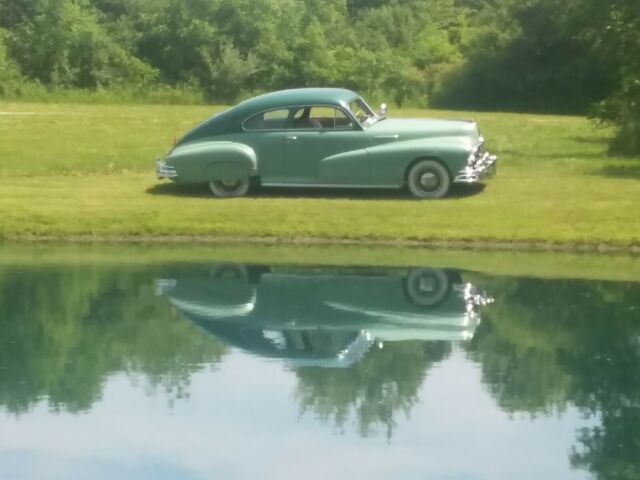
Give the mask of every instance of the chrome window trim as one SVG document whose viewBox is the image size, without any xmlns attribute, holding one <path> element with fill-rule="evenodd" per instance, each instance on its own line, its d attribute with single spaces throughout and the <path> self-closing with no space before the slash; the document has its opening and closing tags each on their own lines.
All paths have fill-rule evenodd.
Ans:
<svg viewBox="0 0 640 480">
<path fill-rule="evenodd" d="M 242 122 L 242 130 L 246 132 L 286 132 L 290 131 L 303 132 L 313 132 L 346 131 L 360 131 L 364 130 L 362 124 L 352 115 L 350 111 L 341 104 L 326 104 L 300 104 L 276 107 L 261 111 L 253 114 L 245 118 Z M 247 121 L 259 115 L 263 115 L 268 112 L 280 110 L 290 110 L 304 108 L 312 108 L 315 107 L 324 107 L 333 108 L 342 111 L 345 116 L 353 122 L 353 127 L 327 128 L 297 128 L 275 129 L 247 129 L 245 125 Z"/>
<path fill-rule="evenodd" d="M 346 110 L 350 112 L 348 105 L 352 102 L 359 100 L 363 102 L 363 103 L 369 110 L 373 114 L 376 119 L 376 124 L 380 119 L 380 118 L 362 96 L 357 96 L 345 103 L 346 107 L 345 105 Z M 358 120 L 359 119 L 356 119 L 359 125 L 361 125 L 361 126 L 363 130 L 371 126 L 372 125 L 366 125 Z M 356 117 L 352 115 L 353 119 L 354 118 Z"/>
<path fill-rule="evenodd" d="M 250 129 L 246 128 L 246 123 L 250 120 L 260 115 L 263 115 L 267 113 L 282 110 L 289 110 L 290 113 L 293 106 L 284 106 L 280 107 L 272 108 L 252 114 L 244 119 L 241 126 L 243 131 L 248 132 L 261 132 L 268 131 L 266 132 L 281 131 L 287 131 L 280 129 Z M 291 114 L 291 113 L 288 114 L 287 121 Z"/>
</svg>

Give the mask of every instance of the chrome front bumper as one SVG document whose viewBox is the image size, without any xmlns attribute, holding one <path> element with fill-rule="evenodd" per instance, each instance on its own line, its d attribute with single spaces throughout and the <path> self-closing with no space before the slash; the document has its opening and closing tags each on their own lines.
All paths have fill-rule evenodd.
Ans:
<svg viewBox="0 0 640 480">
<path fill-rule="evenodd" d="M 465 304 L 464 325 L 467 329 L 463 334 L 465 340 L 469 340 L 473 337 L 475 330 L 481 322 L 481 311 L 483 307 L 494 303 L 494 298 L 479 289 L 474 285 L 470 283 L 463 284 L 454 286 L 454 290 L 458 292 Z"/>
<path fill-rule="evenodd" d="M 468 159 L 467 166 L 458 173 L 454 180 L 455 183 L 476 183 L 486 178 L 490 178 L 495 174 L 497 166 L 497 157 L 483 150 L 483 143 L 481 143 L 472 149 L 472 150 Z"/>
<path fill-rule="evenodd" d="M 156 296 L 162 296 L 167 294 L 173 290 L 177 285 L 177 280 L 170 278 L 159 278 L 155 280 L 155 292 Z"/>
<path fill-rule="evenodd" d="M 159 179 L 166 178 L 173 178 L 177 177 L 177 173 L 174 167 L 159 159 L 156 159 L 156 174 Z"/>
</svg>

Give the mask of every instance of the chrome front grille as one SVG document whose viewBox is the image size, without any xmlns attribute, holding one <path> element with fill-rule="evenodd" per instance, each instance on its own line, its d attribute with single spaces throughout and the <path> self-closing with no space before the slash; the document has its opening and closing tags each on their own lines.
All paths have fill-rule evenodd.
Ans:
<svg viewBox="0 0 640 480">
<path fill-rule="evenodd" d="M 481 136 L 480 141 L 476 146 L 472 148 L 467 161 L 467 166 L 459 172 L 457 176 L 454 178 L 454 182 L 459 183 L 474 183 L 491 176 L 495 173 L 497 157 L 487 152 L 484 147 L 484 142 Z"/>
</svg>

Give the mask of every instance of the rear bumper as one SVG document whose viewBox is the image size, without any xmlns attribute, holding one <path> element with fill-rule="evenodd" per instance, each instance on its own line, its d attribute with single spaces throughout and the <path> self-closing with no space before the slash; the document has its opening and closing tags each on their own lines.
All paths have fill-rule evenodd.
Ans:
<svg viewBox="0 0 640 480">
<path fill-rule="evenodd" d="M 156 174 L 159 179 L 166 178 L 174 179 L 178 176 L 176 171 L 174 167 L 159 159 L 155 159 L 156 167 Z"/>
<path fill-rule="evenodd" d="M 470 155 L 467 167 L 461 170 L 454 179 L 454 183 L 475 183 L 495 175 L 497 167 L 497 157 L 482 150 L 481 145 L 479 145 Z"/>
</svg>

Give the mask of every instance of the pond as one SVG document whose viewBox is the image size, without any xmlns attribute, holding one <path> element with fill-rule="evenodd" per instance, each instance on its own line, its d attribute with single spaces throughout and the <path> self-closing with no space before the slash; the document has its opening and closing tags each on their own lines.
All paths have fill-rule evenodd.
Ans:
<svg viewBox="0 0 640 480">
<path fill-rule="evenodd" d="M 640 284 L 633 281 L 587 280 L 483 273 L 477 269 L 428 265 L 330 265 L 227 260 L 200 261 L 50 261 L 41 252 L 31 260 L 0 263 L 0 479 L 129 479 L 282 478 L 455 479 L 640 479 Z"/>
</svg>

